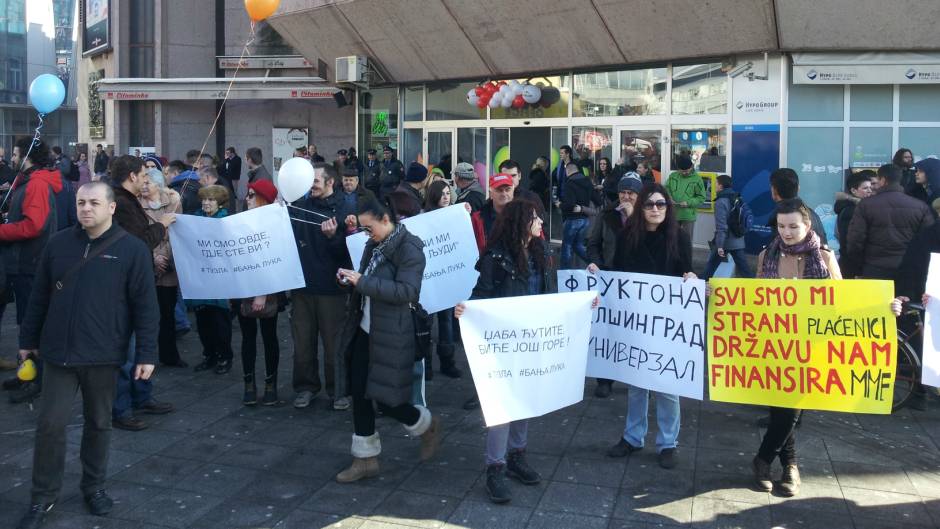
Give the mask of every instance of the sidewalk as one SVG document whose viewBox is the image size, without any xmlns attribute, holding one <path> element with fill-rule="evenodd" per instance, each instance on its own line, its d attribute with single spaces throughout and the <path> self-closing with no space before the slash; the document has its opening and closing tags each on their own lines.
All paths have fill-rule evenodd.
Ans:
<svg viewBox="0 0 940 529">
<path fill-rule="evenodd" d="M 484 429 L 480 411 L 466 412 L 460 406 L 473 390 L 463 355 L 464 378 L 454 381 L 438 374 L 428 385 L 429 406 L 442 420 L 444 434 L 439 455 L 425 464 L 418 464 L 418 443 L 389 419 L 378 420 L 383 446 L 381 477 L 350 485 L 337 485 L 332 477 L 349 462 L 351 412 L 333 412 L 322 396 L 310 409 L 296 410 L 290 404 L 291 345 L 287 317 L 282 312 L 279 331 L 282 342 L 280 393 L 284 406 L 245 408 L 240 403 L 242 387 L 239 362 L 228 375 L 194 374 L 191 369 L 158 369 L 155 384 L 159 398 L 176 404 L 178 412 L 149 419 L 152 428 L 139 433 L 113 431 L 108 490 L 116 501 L 114 512 L 104 519 L 88 516 L 78 492 L 81 409 L 77 401 L 69 434 L 67 472 L 59 501 L 45 528 L 302 528 L 329 527 L 373 529 L 459 527 L 479 529 L 530 528 L 779 527 L 810 529 L 940 527 L 940 402 L 928 413 L 905 410 L 890 417 L 808 412 L 797 436 L 804 484 L 799 498 L 786 499 L 750 490 L 750 464 L 762 433 L 754 424 L 763 411 L 759 408 L 683 400 L 678 468 L 668 471 L 658 468 L 654 451 L 649 447 L 625 459 L 605 458 L 605 450 L 617 441 L 624 424 L 626 388 L 618 383 L 610 399 L 594 399 L 592 382 L 587 382 L 583 402 L 531 422 L 529 456 L 544 478 L 539 486 L 527 487 L 512 482 L 514 498 L 507 506 L 491 505 L 483 489 Z M 26 406 L 11 406 L 3 395 L 0 407 L 0 527 L 13 527 L 28 504 L 35 413 Z M 184 358 L 195 365 L 200 350 L 194 331 L 181 340 Z M 2 351 L 13 351 L 15 332 L 8 314 L 0 336 Z M 651 415 L 648 443 L 654 443 L 655 419 Z"/>
</svg>

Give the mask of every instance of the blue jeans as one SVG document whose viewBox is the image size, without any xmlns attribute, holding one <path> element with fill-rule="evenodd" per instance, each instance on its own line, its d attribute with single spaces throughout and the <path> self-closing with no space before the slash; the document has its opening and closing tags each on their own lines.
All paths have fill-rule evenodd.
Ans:
<svg viewBox="0 0 940 529">
<path fill-rule="evenodd" d="M 175 308 L 175 329 L 178 331 L 187 330 L 191 330 L 191 324 L 188 318 L 184 302 L 181 296 L 181 292 L 177 288 L 177 300 Z"/>
<path fill-rule="evenodd" d="M 702 279 L 706 281 L 712 277 L 721 263 L 726 260 L 729 254 L 734 261 L 736 268 L 736 275 L 740 278 L 754 278 L 753 272 L 750 269 L 744 249 L 739 249 L 731 250 L 725 249 L 725 258 L 718 257 L 717 248 L 713 248 L 707 262 L 705 270 Z"/>
<path fill-rule="evenodd" d="M 527 436 L 528 420 L 524 419 L 496 426 L 487 429 L 486 450 L 486 465 L 505 464 L 507 451 L 524 450 L 527 445 Z"/>
<path fill-rule="evenodd" d="M 133 373 L 136 366 L 136 356 L 135 337 L 132 333 L 128 348 L 128 360 L 119 370 L 114 402 L 112 409 L 112 415 L 115 419 L 126 416 L 132 413 L 132 408 L 138 407 L 144 403 L 152 399 L 152 380 L 133 380 Z"/>
<path fill-rule="evenodd" d="M 678 396 L 654 392 L 656 396 L 656 417 L 658 428 L 656 442 L 657 452 L 667 449 L 676 447 L 680 426 L 680 405 Z M 628 385 L 628 410 L 623 439 L 635 447 L 643 447 L 645 443 L 645 437 L 648 430 L 648 412 L 649 390 Z"/>
<path fill-rule="evenodd" d="M 563 229 L 560 262 L 560 269 L 571 269 L 572 254 L 575 254 L 587 263 L 589 259 L 586 251 L 585 234 L 590 221 L 586 218 L 566 219 L 563 224 Z"/>
</svg>

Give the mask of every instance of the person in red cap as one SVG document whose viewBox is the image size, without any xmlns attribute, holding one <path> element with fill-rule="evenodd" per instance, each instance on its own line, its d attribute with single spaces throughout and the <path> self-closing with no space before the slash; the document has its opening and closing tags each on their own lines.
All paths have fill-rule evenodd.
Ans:
<svg viewBox="0 0 940 529">
<path fill-rule="evenodd" d="M 514 182 L 511 175 L 503 173 L 497 173 L 489 177 L 489 198 L 480 210 L 472 214 L 472 224 L 476 241 L 481 255 L 486 247 L 487 238 L 491 231 L 497 217 L 502 210 L 514 198 Z"/>
<path fill-rule="evenodd" d="M 262 399 L 262 405 L 270 406 L 278 403 L 277 389 L 277 373 L 279 361 L 279 344 L 277 334 L 277 323 L 279 308 L 279 301 L 284 295 L 279 292 L 240 300 L 238 319 L 242 337 L 241 358 L 245 386 L 243 398 L 243 404 L 250 407 L 258 403 L 255 379 L 255 367 L 258 327 L 260 326 L 264 350 L 265 364 L 264 393 Z M 248 185 L 246 200 L 248 210 L 274 203 L 277 197 L 277 189 L 270 180 L 257 180 Z"/>
</svg>

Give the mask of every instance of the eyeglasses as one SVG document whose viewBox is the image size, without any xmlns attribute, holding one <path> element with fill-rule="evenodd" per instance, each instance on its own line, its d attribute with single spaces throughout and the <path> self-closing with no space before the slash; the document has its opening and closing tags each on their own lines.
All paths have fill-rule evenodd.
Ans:
<svg viewBox="0 0 940 529">
<path fill-rule="evenodd" d="M 257 194 L 253 191 L 249 191 L 246 195 L 246 198 L 254 198 L 256 195 Z"/>
<path fill-rule="evenodd" d="M 645 210 L 650 211 L 654 209 L 663 210 L 667 209 L 668 203 L 664 200 L 660 200 L 658 201 L 649 201 L 645 202 L 643 206 Z"/>
</svg>

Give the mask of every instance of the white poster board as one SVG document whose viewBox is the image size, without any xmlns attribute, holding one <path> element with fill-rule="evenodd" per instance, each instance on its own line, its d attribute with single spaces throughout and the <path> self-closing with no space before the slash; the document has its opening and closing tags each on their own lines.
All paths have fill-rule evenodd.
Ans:
<svg viewBox="0 0 940 529">
<path fill-rule="evenodd" d="M 577 292 L 468 301 L 460 323 L 461 335 L 487 427 L 542 415 L 583 400 L 587 345 L 590 332 L 591 306 L 596 294 L 586 292 Z"/>
<path fill-rule="evenodd" d="M 426 265 L 422 282 L 419 302 L 429 314 L 454 307 L 457 303 L 469 299 L 479 275 L 475 268 L 479 255 L 469 214 L 463 205 L 459 204 L 406 219 L 402 222 L 409 232 L 423 240 Z M 360 232 L 345 238 L 353 266 L 358 269 L 367 240 L 367 234 Z"/>
<path fill-rule="evenodd" d="M 599 293 L 601 303 L 594 313 L 587 357 L 587 376 L 611 379 L 654 391 L 702 400 L 704 383 L 705 311 L 705 281 L 697 279 L 685 281 L 677 277 L 602 271 L 593 275 L 583 270 L 559 270 L 558 275 L 559 290 L 569 292 L 589 290 Z"/>
<path fill-rule="evenodd" d="M 308 146 L 308 128 L 272 128 L 272 134 L 273 146 L 272 153 L 271 172 L 274 183 L 277 184 L 277 178 L 279 170 L 282 164 L 293 157 L 296 149 Z"/>
<path fill-rule="evenodd" d="M 940 254 L 931 253 L 926 286 L 926 292 L 931 298 L 926 306 L 925 315 L 923 354 L 922 383 L 934 387 L 940 387 Z"/>
<path fill-rule="evenodd" d="M 238 299 L 276 293 L 306 286 L 286 206 L 279 204 L 272 204 L 220 219 L 178 214 L 177 220 L 170 228 L 170 240 L 183 299 Z"/>
</svg>

